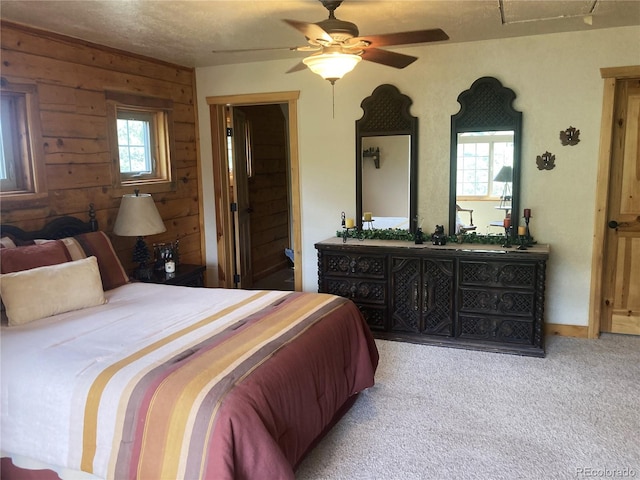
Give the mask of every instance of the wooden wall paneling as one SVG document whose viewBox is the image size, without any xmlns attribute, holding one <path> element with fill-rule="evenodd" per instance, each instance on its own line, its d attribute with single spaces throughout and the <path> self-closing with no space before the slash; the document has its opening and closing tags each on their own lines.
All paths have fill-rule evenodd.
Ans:
<svg viewBox="0 0 640 480">
<path fill-rule="evenodd" d="M 135 73 L 153 78 L 160 78 L 191 87 L 193 74 L 191 69 L 148 58 L 134 54 L 80 40 L 70 38 L 51 32 L 47 32 L 16 24 L 10 22 L 2 21 L 2 43 L 12 50 L 40 55 L 44 51 L 50 56 L 61 60 L 65 60 L 80 64 L 109 69 L 124 73 Z"/>
<path fill-rule="evenodd" d="M 161 79 L 155 79 L 134 74 L 123 73 L 110 69 L 92 67 L 46 57 L 20 53 L 13 51 L 3 50 L 2 60 L 3 64 L 3 76 L 23 78 L 32 78 L 44 83 L 50 83 L 89 90 L 100 91 L 108 90 L 138 93 L 156 97 L 171 99 L 175 102 L 188 104 L 193 102 L 191 90 Z"/>
<path fill-rule="evenodd" d="M 80 114 L 102 116 L 106 116 L 106 111 L 105 96 L 103 92 L 90 91 L 82 89 L 43 83 L 39 83 L 38 90 L 41 110 L 47 110 Z"/>
<path fill-rule="evenodd" d="M 89 186 L 100 187 L 111 184 L 111 164 L 75 164 L 55 165 L 46 165 L 47 179 L 49 190 L 65 189 L 89 187 Z"/>
<path fill-rule="evenodd" d="M 200 232 L 200 217 L 195 95 L 195 77 L 193 69 L 171 64 L 2 21 L 2 77 L 15 82 L 35 83 L 38 89 L 49 197 L 47 208 L 19 208 L 2 212 L 2 222 L 15 224 L 27 229 L 41 228 L 46 222 L 64 214 L 86 218 L 89 203 L 94 204 L 100 228 L 109 233 L 118 254 L 126 267 L 131 268 L 132 238 L 115 237 L 110 233 L 120 204 L 120 195 L 112 190 L 111 154 L 108 139 L 105 92 L 118 91 L 173 100 L 174 149 L 171 156 L 176 163 L 178 180 L 176 191 L 153 194 L 168 230 L 160 238 L 172 241 L 179 237 L 187 240 L 184 247 L 190 259 L 199 262 L 203 259 Z"/>
</svg>

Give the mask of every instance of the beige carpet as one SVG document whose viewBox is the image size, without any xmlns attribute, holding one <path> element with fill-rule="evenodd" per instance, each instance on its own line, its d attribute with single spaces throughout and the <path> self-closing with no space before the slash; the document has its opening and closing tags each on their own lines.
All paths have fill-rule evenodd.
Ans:
<svg viewBox="0 0 640 480">
<path fill-rule="evenodd" d="M 374 387 L 362 393 L 355 405 L 303 462 L 296 473 L 298 480 L 323 479 L 529 479 L 640 478 L 640 336 L 606 335 L 596 341 L 554 336 L 547 339 L 547 357 L 543 359 L 377 340 L 381 361 Z"/>
</svg>

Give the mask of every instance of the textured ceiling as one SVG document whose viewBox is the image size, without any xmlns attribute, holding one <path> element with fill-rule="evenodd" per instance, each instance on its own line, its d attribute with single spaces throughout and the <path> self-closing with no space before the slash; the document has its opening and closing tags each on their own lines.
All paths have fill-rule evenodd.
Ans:
<svg viewBox="0 0 640 480">
<path fill-rule="evenodd" d="M 183 0 L 100 0 L 72 1 L 0 0 L 0 15 L 2 19 L 39 28 L 182 65 L 196 67 L 286 58 L 303 58 L 305 53 L 286 51 L 286 47 L 306 44 L 303 35 L 283 22 L 284 18 L 316 23 L 327 18 L 327 12 L 318 0 L 237 0 L 215 1 Z M 361 33 L 366 35 L 436 28 L 442 28 L 450 37 L 449 42 L 465 42 L 479 40 L 633 25 L 640 25 L 640 0 L 346 0 L 335 12 L 338 18 L 356 23 Z M 214 51 L 282 46 L 284 50 L 234 53 L 214 53 Z M 401 52 L 401 47 L 388 48 Z"/>
</svg>

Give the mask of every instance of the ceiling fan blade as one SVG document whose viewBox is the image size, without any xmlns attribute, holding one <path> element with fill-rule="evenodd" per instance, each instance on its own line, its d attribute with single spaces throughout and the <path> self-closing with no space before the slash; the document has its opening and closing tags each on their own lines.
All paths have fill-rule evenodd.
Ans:
<svg viewBox="0 0 640 480">
<path fill-rule="evenodd" d="M 371 43 L 371 47 L 376 47 L 424 43 L 448 40 L 449 36 L 441 29 L 432 29 L 430 30 L 421 30 L 417 31 L 401 32 L 386 34 L 363 36 L 351 39 L 349 43 L 360 41 L 364 40 Z"/>
<path fill-rule="evenodd" d="M 292 73 L 306 69 L 307 67 L 303 62 L 299 62 L 299 63 L 287 71 L 286 73 Z"/>
<path fill-rule="evenodd" d="M 320 49 L 320 46 L 306 45 L 301 46 L 291 47 L 274 47 L 252 48 L 239 49 L 217 50 L 212 50 L 212 53 L 220 54 L 229 53 L 242 53 L 249 52 L 272 51 L 286 50 L 293 51 L 316 51 Z"/>
<path fill-rule="evenodd" d="M 314 41 L 321 41 L 330 43 L 334 41 L 331 36 L 323 29 L 315 23 L 302 22 L 296 20 L 284 19 L 283 21 L 295 28 L 304 34 L 307 39 Z"/>
<path fill-rule="evenodd" d="M 384 65 L 400 69 L 404 68 L 417 60 L 417 57 L 407 55 L 371 47 L 363 50 L 362 57 L 365 60 Z"/>
</svg>

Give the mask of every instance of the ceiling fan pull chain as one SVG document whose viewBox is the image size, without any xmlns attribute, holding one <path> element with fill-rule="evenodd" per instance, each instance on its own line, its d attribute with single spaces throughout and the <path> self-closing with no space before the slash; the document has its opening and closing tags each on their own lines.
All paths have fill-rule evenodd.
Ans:
<svg viewBox="0 0 640 480">
<path fill-rule="evenodd" d="M 332 118 L 335 119 L 335 82 L 333 82 L 331 83 L 332 87 Z"/>
</svg>

